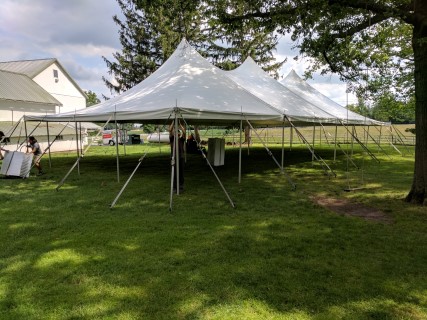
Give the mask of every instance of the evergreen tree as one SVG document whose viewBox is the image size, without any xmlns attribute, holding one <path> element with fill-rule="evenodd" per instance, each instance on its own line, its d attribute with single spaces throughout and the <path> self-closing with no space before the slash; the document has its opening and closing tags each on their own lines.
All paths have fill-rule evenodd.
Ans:
<svg viewBox="0 0 427 320">
<path fill-rule="evenodd" d="M 232 69 L 241 64 L 249 55 L 270 73 L 277 77 L 277 71 L 284 62 L 276 63 L 272 54 L 277 44 L 277 38 L 271 31 L 264 28 L 247 28 L 242 31 L 234 32 L 220 26 L 215 16 L 212 4 L 208 1 L 190 0 L 117 0 L 124 16 L 124 21 L 120 20 L 117 15 L 112 18 L 119 27 L 119 33 L 122 50 L 113 54 L 113 62 L 103 56 L 113 80 L 102 77 L 110 91 L 119 93 L 127 90 L 143 80 L 156 70 L 173 52 L 183 37 L 202 55 L 214 64 L 223 69 Z"/>
<path fill-rule="evenodd" d="M 147 77 L 159 67 L 163 61 L 163 55 L 159 38 L 155 28 L 149 16 L 143 11 L 137 9 L 132 1 L 122 0 L 117 0 L 125 18 L 124 22 L 120 20 L 116 14 L 113 18 L 114 22 L 119 26 L 119 36 L 122 47 L 122 51 L 113 54 L 115 61 L 111 61 L 104 57 L 103 58 L 106 63 L 109 70 L 108 73 L 112 76 L 114 80 L 109 80 L 103 76 L 104 82 L 111 92 L 119 93 L 127 90 L 143 80 Z"/>
</svg>

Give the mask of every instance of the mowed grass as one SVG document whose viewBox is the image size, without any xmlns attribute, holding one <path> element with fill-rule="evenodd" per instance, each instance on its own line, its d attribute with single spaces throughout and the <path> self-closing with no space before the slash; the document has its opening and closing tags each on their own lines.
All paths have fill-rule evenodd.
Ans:
<svg viewBox="0 0 427 320">
<path fill-rule="evenodd" d="M 337 174 L 337 178 L 328 178 L 318 163 L 312 163 L 310 154 L 303 145 L 285 151 L 285 170 L 297 185 L 295 192 L 262 147 L 255 147 L 243 152 L 242 183 L 237 184 L 238 148 L 227 148 L 225 166 L 214 168 L 237 207 L 232 207 L 204 160 L 199 155 L 188 155 L 185 176 L 185 192 L 173 198 L 173 211 L 169 212 L 170 165 L 168 146 L 142 146 L 126 146 L 126 156 L 120 146 L 120 183 L 117 182 L 115 147 L 93 147 L 81 161 L 80 176 L 74 171 L 59 191 L 54 189 L 75 161 L 75 153 L 53 154 L 52 168 L 48 168 L 47 157 L 41 160 L 48 174 L 27 179 L 1 179 L 0 238 L 0 319 L 427 319 L 427 208 L 407 205 L 402 201 L 412 182 L 413 156 L 401 156 L 388 149 L 393 158 L 377 153 L 380 165 L 358 150 L 353 156 L 361 169 L 346 171 L 347 161 L 339 151 L 337 162 L 333 162 L 333 150 L 324 146 L 317 151 Z M 311 196 L 343 198 L 381 210 L 393 220 L 391 225 L 338 215 L 313 203 Z M 108 208 L 145 151 L 148 155 L 114 208 Z M 348 186 L 365 188 L 352 192 L 343 191 Z M 280 161 L 281 149 L 272 147 L 272 151 Z"/>
</svg>

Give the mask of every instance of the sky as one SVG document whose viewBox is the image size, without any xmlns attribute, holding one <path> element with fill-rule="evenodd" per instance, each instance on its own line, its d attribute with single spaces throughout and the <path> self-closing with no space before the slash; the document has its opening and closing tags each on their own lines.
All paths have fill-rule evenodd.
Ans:
<svg viewBox="0 0 427 320">
<path fill-rule="evenodd" d="M 121 50 L 118 32 L 118 27 L 113 21 L 112 17 L 121 13 L 116 0 L 75 0 L 71 1 L 51 0 L 0 0 L 0 61 L 9 61 L 51 58 L 56 58 L 84 91 L 90 90 L 94 92 L 100 97 L 104 95 L 108 97 L 112 95 L 103 82 L 102 77 L 110 78 L 106 64 L 102 57 L 112 60 L 112 54 Z M 345 106 L 347 101 L 346 86 L 338 80 L 337 76 L 321 76 L 315 75 L 313 80 L 308 80 L 309 84 L 338 103 Z M 287 57 L 287 61 L 279 72 L 280 76 L 286 76 L 293 68 L 301 77 L 309 62 L 305 59 L 297 62 L 293 59 L 298 53 L 291 49 L 293 43 L 284 36 L 280 41 L 274 56 L 280 61 Z M 355 103 L 355 98 L 349 96 L 349 103 Z"/>
</svg>

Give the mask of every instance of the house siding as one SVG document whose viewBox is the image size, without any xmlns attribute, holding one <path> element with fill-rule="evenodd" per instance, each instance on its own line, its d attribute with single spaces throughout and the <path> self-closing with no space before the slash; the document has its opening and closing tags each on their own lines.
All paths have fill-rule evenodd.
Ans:
<svg viewBox="0 0 427 320">
<path fill-rule="evenodd" d="M 86 107 L 86 100 L 82 93 L 78 90 L 65 73 L 60 68 L 56 62 L 47 68 L 35 77 L 32 79 L 60 102 L 61 102 L 63 106 L 56 110 L 57 113 L 61 113 L 78 110 L 82 109 Z M 56 79 L 54 76 L 54 70 L 57 70 L 58 76 Z"/>
</svg>

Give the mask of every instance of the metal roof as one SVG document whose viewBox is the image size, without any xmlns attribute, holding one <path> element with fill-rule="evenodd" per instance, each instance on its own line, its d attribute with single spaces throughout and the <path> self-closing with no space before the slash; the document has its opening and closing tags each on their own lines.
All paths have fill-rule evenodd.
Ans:
<svg viewBox="0 0 427 320">
<path fill-rule="evenodd" d="M 51 123 L 43 122 L 39 123 L 35 122 L 27 122 L 26 124 L 27 134 L 37 137 L 42 137 L 47 136 L 48 126 L 49 128 L 49 134 L 52 138 L 61 133 L 61 135 L 75 135 L 75 129 L 70 125 L 66 123 Z M 12 138 L 16 138 L 21 137 L 21 141 L 25 140 L 25 131 L 24 122 L 21 122 L 13 132 L 12 131 L 16 124 L 12 124 L 11 122 L 0 122 L 0 129 L 6 136 L 10 136 Z M 64 130 L 64 125 L 66 127 Z"/>
<path fill-rule="evenodd" d="M 82 95 L 87 98 L 86 94 L 69 74 L 61 64 L 56 58 L 45 58 L 47 59 L 24 60 L 18 61 L 0 62 L 0 70 L 8 71 L 16 73 L 24 74 L 32 79 L 40 73 L 51 65 L 55 63 L 68 78 Z"/>
<path fill-rule="evenodd" d="M 37 103 L 53 105 L 63 105 L 61 103 L 40 86 L 26 75 L 22 74 L 5 71 L 0 70 L 0 100 L 4 100 L 23 101 L 33 103 Z"/>
<path fill-rule="evenodd" d="M 27 75 L 28 77 L 33 78 L 52 64 L 58 61 L 54 58 L 47 59 L 27 60 L 18 61 L 0 62 L 0 70 L 8 71 Z"/>
</svg>

